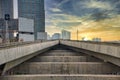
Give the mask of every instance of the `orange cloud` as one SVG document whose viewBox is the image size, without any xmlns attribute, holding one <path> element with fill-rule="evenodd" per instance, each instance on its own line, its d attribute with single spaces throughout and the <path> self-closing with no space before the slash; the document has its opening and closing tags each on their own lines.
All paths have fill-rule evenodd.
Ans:
<svg viewBox="0 0 120 80">
<path fill-rule="evenodd" d="M 86 37 L 90 39 L 95 38 L 95 37 L 100 38 L 104 41 L 105 41 L 120 40 L 120 15 L 119 15 L 115 17 L 110 19 L 107 19 L 99 21 L 89 21 L 83 22 L 83 24 L 78 26 L 79 34 L 79 39 L 82 39 L 82 37 Z M 76 30 L 75 28 L 73 32 L 72 30 L 72 39 L 77 39 L 77 34 L 75 30 Z"/>
</svg>

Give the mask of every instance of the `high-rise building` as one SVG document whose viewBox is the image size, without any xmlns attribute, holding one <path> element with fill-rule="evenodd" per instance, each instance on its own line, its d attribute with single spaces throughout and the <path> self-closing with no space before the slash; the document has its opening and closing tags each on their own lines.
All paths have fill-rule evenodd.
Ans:
<svg viewBox="0 0 120 80">
<path fill-rule="evenodd" d="M 60 39 L 60 33 L 55 33 L 52 35 L 52 39 Z"/>
<path fill-rule="evenodd" d="M 71 33 L 69 31 L 63 30 L 62 31 L 62 39 L 65 39 L 70 40 L 71 37 Z"/>
<path fill-rule="evenodd" d="M 47 40 L 51 40 L 52 38 L 48 33 L 47 36 Z"/>
<path fill-rule="evenodd" d="M 100 42 L 101 40 L 101 38 L 93 38 L 92 41 Z"/>
<path fill-rule="evenodd" d="M 36 37 L 40 37 L 38 35 L 40 34 L 38 33 L 45 32 L 45 17 L 44 4 L 44 0 L 18 0 L 18 17 L 20 17 L 32 19 L 34 20 L 34 27 L 35 39 L 39 39 Z"/>
<path fill-rule="evenodd" d="M 9 14 L 11 19 L 12 20 L 8 21 L 8 30 L 7 30 L 9 34 L 8 36 L 10 40 L 14 38 L 13 34 L 15 30 L 16 31 L 18 27 L 17 25 L 18 21 L 15 19 L 13 19 L 13 0 L 0 0 L 0 35 L 3 40 L 5 40 L 6 32 L 6 26 L 4 18 L 5 18 L 5 14 Z"/>
<path fill-rule="evenodd" d="M 34 41 L 34 20 L 33 19 L 23 18 L 19 17 L 18 20 L 19 24 L 18 22 L 18 27 L 19 37 L 18 35 L 19 39 L 19 40 L 26 41 Z"/>
<path fill-rule="evenodd" d="M 14 36 L 14 32 L 17 32 L 18 30 L 18 19 L 10 19 L 12 20 L 8 21 L 8 25 L 9 39 L 11 40 L 15 38 Z M 5 39 L 6 29 L 5 31 L 6 27 L 5 20 L 4 19 L 0 19 L 0 35 L 4 41 Z"/>
<path fill-rule="evenodd" d="M 0 0 L 0 18 L 4 18 L 5 13 L 6 14 L 9 14 L 12 19 L 13 17 L 13 0 Z"/>
<path fill-rule="evenodd" d="M 2 18 L 2 4 L 1 0 L 0 1 L 0 18 Z"/>
</svg>

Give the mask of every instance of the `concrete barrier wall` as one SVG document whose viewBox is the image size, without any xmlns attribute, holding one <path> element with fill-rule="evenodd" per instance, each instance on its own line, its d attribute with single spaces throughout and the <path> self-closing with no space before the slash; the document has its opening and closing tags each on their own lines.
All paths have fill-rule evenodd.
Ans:
<svg viewBox="0 0 120 80">
<path fill-rule="evenodd" d="M 11 69 L 10 73 L 11 72 L 17 75 L 18 74 L 109 74 L 114 73 L 120 71 L 120 68 L 113 65 L 99 62 L 66 62 L 68 63 L 60 62 L 62 63 L 54 62 L 55 63 L 49 62 L 30 62 L 32 63 L 27 63 L 21 64 L 21 65 L 16 67 L 13 71 Z"/>
<path fill-rule="evenodd" d="M 100 60 L 92 57 L 84 56 L 38 56 L 34 58 L 33 57 L 30 61 L 29 59 L 29 62 L 100 62 Z"/>
<path fill-rule="evenodd" d="M 60 41 L 62 45 L 63 43 L 65 45 L 74 47 L 88 50 L 100 53 L 107 55 L 114 56 L 112 57 L 120 58 L 120 45 L 116 45 L 115 43 L 115 45 L 110 43 L 104 44 L 102 42 L 102 45 L 99 41 L 99 43 L 94 43 L 90 42 L 92 43 L 88 42 L 90 43 L 86 42 L 82 42 L 72 41 L 66 41 L 62 40 Z"/>
<path fill-rule="evenodd" d="M 0 77 L 0 80 L 120 80 L 120 76 L 119 75 L 115 76 L 117 75 L 90 75 L 92 74 L 88 75 L 89 74 L 85 75 L 78 75 L 76 74 L 72 75 L 74 74 L 70 75 L 72 74 L 66 75 L 67 74 L 59 75 L 47 75 L 43 74 L 45 75 L 20 75 L 6 76 Z"/>
<path fill-rule="evenodd" d="M 25 56 L 32 54 L 35 52 L 42 50 L 46 48 L 48 48 L 58 44 L 60 42 L 56 40 L 57 41 L 50 41 L 41 43 L 37 43 L 28 45 L 20 46 L 11 48 L 5 49 L 0 50 L 0 65 L 11 61 Z"/>
</svg>

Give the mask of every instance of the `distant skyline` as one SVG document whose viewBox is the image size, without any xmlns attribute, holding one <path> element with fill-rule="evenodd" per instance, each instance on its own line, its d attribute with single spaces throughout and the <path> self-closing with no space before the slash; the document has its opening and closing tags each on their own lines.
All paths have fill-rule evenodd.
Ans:
<svg viewBox="0 0 120 80">
<path fill-rule="evenodd" d="M 77 30 L 78 28 L 79 32 L 79 39 L 83 39 L 81 38 L 84 37 L 88 39 L 96 38 L 100 38 L 104 41 L 120 40 L 120 0 L 45 0 L 46 8 L 46 31 L 50 34 L 52 35 L 53 33 L 58 32 L 60 33 L 62 29 L 64 29 L 70 31 L 71 31 L 72 35 L 72 39 L 77 39 L 77 34 L 76 36 Z"/>
<path fill-rule="evenodd" d="M 46 22 L 46 32 L 51 35 L 55 33 L 59 33 L 64 29 L 70 31 L 72 36 L 71 36 L 73 40 L 77 39 L 77 28 L 79 31 L 79 39 L 81 39 L 84 37 L 88 39 L 96 38 L 100 38 L 104 41 L 120 40 L 120 0 L 45 0 L 45 4 Z M 19 16 L 15 13 L 17 13 L 17 0 L 14 0 L 14 16 L 16 17 Z"/>
</svg>

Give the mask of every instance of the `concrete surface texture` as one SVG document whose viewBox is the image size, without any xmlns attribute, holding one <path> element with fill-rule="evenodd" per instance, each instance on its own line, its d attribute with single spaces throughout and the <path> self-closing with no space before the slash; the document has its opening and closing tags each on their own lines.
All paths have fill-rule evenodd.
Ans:
<svg viewBox="0 0 120 80">
<path fill-rule="evenodd" d="M 37 50 L 39 50 L 38 53 L 30 53 L 26 55 L 26 56 L 31 54 L 30 58 L 34 54 L 36 54 L 34 57 L 28 60 L 21 64 L 20 64 L 13 68 L 9 70 L 2 76 L 0 76 L 0 80 L 120 80 L 120 67 L 116 65 L 109 63 L 106 61 L 104 61 L 106 57 L 107 59 L 111 55 L 111 59 L 114 61 L 114 57 L 115 59 L 119 58 L 114 55 L 112 57 L 112 53 L 115 51 L 107 53 L 105 52 L 99 52 L 101 51 L 95 52 L 95 50 L 93 50 L 97 48 L 92 47 L 92 44 L 94 45 L 98 45 L 97 44 L 90 43 L 84 44 L 84 42 L 78 43 L 80 42 L 68 41 L 61 41 L 61 44 L 65 44 L 64 45 L 60 45 L 54 46 L 55 45 L 59 43 L 59 41 L 51 41 L 51 42 L 36 44 L 30 46 L 36 47 L 33 49 Z M 49 46 L 51 50 L 43 53 L 38 54 L 39 52 L 45 48 L 48 48 Z M 97 43 L 101 46 L 105 45 L 114 47 L 118 47 L 118 45 L 101 44 Z M 32 49 L 30 48 L 29 48 L 30 52 Z M 83 46 L 80 48 L 81 44 Z M 65 46 L 65 45 L 67 45 L 69 46 Z M 51 47 L 51 46 L 53 46 L 55 47 Z M 103 60 L 101 60 L 102 57 Z M 90 49 L 87 48 L 89 47 Z M 89 49 L 87 50 L 84 49 Z M 108 54 L 110 54 L 110 55 L 107 55 Z M 27 49 L 26 47 L 25 49 Z M 22 52 L 21 50 L 20 52 Z M 22 54 L 21 56 L 23 56 Z M 98 59 L 99 57 L 100 59 Z M 86 46 L 88 47 L 85 47 Z M 73 49 L 74 48 L 76 49 Z"/>
<path fill-rule="evenodd" d="M 27 61 L 23 63 L 8 71 L 6 75 L 0 77 L 0 80 L 120 80 L 120 75 L 115 72 L 120 72 L 120 67 L 117 66 L 112 64 L 103 62 L 103 61 L 98 59 L 98 58 L 93 57 L 86 54 L 80 53 L 75 51 L 63 50 L 62 51 L 58 50 L 52 50 L 38 55 Z M 60 51 L 61 53 L 62 55 L 60 55 Z M 64 52 L 65 55 L 63 55 Z M 70 55 L 73 54 L 75 55 Z M 89 58 L 91 59 L 86 59 Z M 94 61 L 91 61 L 92 60 Z"/>
<path fill-rule="evenodd" d="M 119 66 L 120 66 L 120 44 L 118 43 L 115 44 L 111 43 L 96 42 L 85 42 L 73 41 L 69 41 L 61 40 L 60 43 L 64 45 L 68 45 L 67 46 L 76 48 L 80 49 L 84 52 L 86 52 L 91 55 L 95 56 L 104 60 L 110 62 Z M 89 52 L 87 51 L 91 51 L 91 53 Z M 95 53 L 97 54 L 93 54 L 93 52 Z"/>
<path fill-rule="evenodd" d="M 90 74 L 104 74 L 113 73 L 119 71 L 120 71 L 120 68 L 119 68 L 115 66 L 113 66 L 109 64 L 98 62 L 58 62 L 60 63 L 56 62 L 52 63 L 53 62 L 33 62 L 29 63 L 25 63 L 15 69 L 16 72 L 14 73 L 25 74 L 87 74 L 85 73 Z"/>
<path fill-rule="evenodd" d="M 120 58 L 120 45 L 115 45 L 111 43 L 103 44 L 100 43 L 102 42 L 96 43 L 90 42 L 92 43 L 88 42 L 90 43 L 86 42 L 82 42 L 72 41 L 66 41 L 62 40 L 60 41 L 61 43 L 62 44 L 75 47 L 88 50 L 100 53 L 112 56 L 119 58 Z"/>
<path fill-rule="evenodd" d="M 0 65 L 11 61 L 25 56 L 28 55 L 33 54 L 38 51 L 42 50 L 46 48 L 51 47 L 58 44 L 60 42 L 58 41 L 50 41 L 46 42 L 40 43 L 35 44 L 37 43 L 34 44 L 21 46 L 14 47 L 0 50 Z"/>
<path fill-rule="evenodd" d="M 0 77 L 0 80 L 120 80 L 120 76 L 118 75 L 119 76 L 113 75 L 82 75 L 74 74 L 68 75 L 64 74 L 62 75 L 16 75 L 10 76 Z"/>
<path fill-rule="evenodd" d="M 28 61 L 33 62 L 94 62 L 101 61 L 95 58 L 93 58 L 89 56 L 39 56 L 35 58 L 33 58 L 30 60 Z"/>
</svg>

